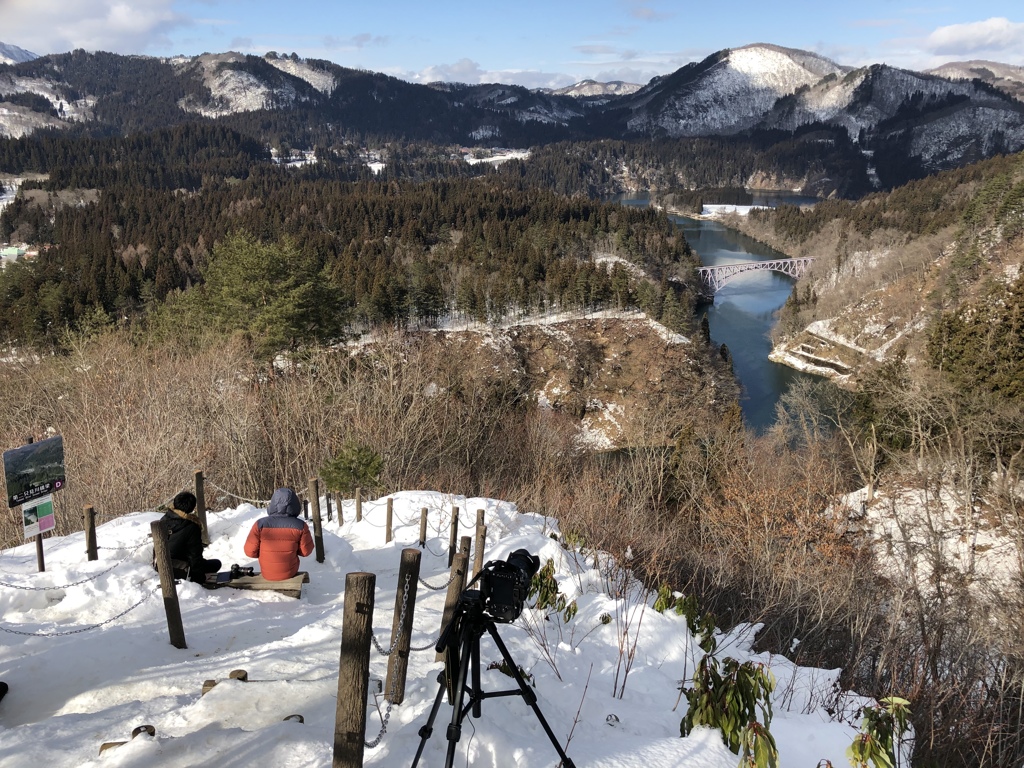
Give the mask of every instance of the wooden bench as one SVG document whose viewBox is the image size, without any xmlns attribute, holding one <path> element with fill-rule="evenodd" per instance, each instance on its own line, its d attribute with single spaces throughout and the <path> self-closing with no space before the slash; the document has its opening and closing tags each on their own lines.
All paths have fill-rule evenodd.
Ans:
<svg viewBox="0 0 1024 768">
<path fill-rule="evenodd" d="M 300 571 L 293 578 L 277 581 L 270 581 L 259 575 L 239 577 L 218 586 L 249 590 L 272 590 L 293 598 L 300 598 L 302 584 L 311 582 L 308 573 Z"/>
</svg>

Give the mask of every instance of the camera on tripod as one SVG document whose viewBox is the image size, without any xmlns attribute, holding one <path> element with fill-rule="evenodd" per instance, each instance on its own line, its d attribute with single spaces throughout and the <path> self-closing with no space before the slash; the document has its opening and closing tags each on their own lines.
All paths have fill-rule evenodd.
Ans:
<svg viewBox="0 0 1024 768">
<path fill-rule="evenodd" d="M 250 566 L 246 567 L 240 566 L 236 564 L 232 564 L 230 571 L 230 575 L 233 580 L 245 576 L 254 576 L 255 572 L 254 567 Z"/>
<path fill-rule="evenodd" d="M 531 585 L 532 579 L 539 569 L 539 558 L 524 549 L 518 549 L 510 554 L 505 561 L 489 561 L 479 573 L 480 583 L 480 594 L 483 601 L 484 612 L 495 622 L 504 623 L 514 622 L 521 614 Z"/>
</svg>

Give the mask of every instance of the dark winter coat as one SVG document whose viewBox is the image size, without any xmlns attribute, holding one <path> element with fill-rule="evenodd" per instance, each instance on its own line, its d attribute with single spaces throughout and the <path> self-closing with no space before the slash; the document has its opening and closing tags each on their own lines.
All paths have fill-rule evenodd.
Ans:
<svg viewBox="0 0 1024 768">
<path fill-rule="evenodd" d="M 220 561 L 207 561 L 203 556 L 202 528 L 198 516 L 182 512 L 172 508 L 164 516 L 162 520 L 168 532 L 168 548 L 171 559 L 188 562 L 188 578 L 198 583 L 204 582 L 206 573 L 218 571 Z M 176 577 L 181 578 L 184 574 L 176 573 Z"/>
<path fill-rule="evenodd" d="M 287 579 L 297 575 L 299 568 L 299 556 L 308 556 L 313 552 L 314 544 L 307 524 L 298 518 L 301 508 L 301 503 L 295 493 L 289 488 L 281 488 L 275 491 L 268 506 L 268 515 L 254 522 L 244 545 L 244 553 L 250 557 L 258 557 L 262 576 L 268 580 L 275 581 Z"/>
</svg>

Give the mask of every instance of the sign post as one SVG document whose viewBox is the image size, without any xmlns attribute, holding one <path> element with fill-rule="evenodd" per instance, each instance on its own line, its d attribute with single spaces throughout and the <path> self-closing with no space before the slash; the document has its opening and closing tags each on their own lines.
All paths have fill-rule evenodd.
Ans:
<svg viewBox="0 0 1024 768">
<path fill-rule="evenodd" d="M 8 505 L 12 510 L 21 506 L 26 541 L 34 535 L 36 543 L 38 572 L 45 572 L 45 565 L 42 540 L 44 531 L 55 529 L 55 520 L 52 494 L 65 486 L 64 446 L 62 436 L 57 435 L 36 443 L 32 437 L 27 438 L 27 445 L 3 452 L 3 459 Z"/>
</svg>

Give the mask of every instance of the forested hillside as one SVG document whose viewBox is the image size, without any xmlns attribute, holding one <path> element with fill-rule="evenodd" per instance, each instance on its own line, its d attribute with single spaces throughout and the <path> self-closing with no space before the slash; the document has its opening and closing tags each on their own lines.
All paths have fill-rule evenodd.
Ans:
<svg viewBox="0 0 1024 768">
<path fill-rule="evenodd" d="M 170 292 L 205 283 L 212 273 L 222 280 L 233 262 L 261 271 L 284 303 L 290 289 L 318 292 L 298 302 L 316 315 L 290 331 L 293 342 L 336 339 L 348 328 L 402 320 L 432 321 L 449 314 L 494 321 L 515 313 L 575 308 L 640 307 L 678 327 L 687 327 L 694 299 L 691 276 L 696 259 L 664 215 L 560 195 L 505 178 L 453 179 L 428 182 L 375 180 L 347 181 L 344 170 L 333 180 L 329 164 L 296 170 L 272 166 L 252 141 L 221 128 L 188 127 L 120 140 L 81 140 L 69 156 L 66 144 L 40 142 L 38 168 L 53 170 L 47 183 L 27 185 L 0 218 L 0 237 L 39 244 L 39 257 L 0 272 L 0 315 L 8 342 L 53 344 L 68 326 L 133 318 L 155 308 Z M 257 277 L 242 274 L 218 290 L 228 293 Z M 608 267 L 594 260 L 598 252 L 622 258 Z M 640 280 L 622 265 L 634 263 L 646 277 Z M 92 189 L 93 203 L 74 192 Z M 69 195 L 82 204 L 67 205 Z"/>
</svg>

